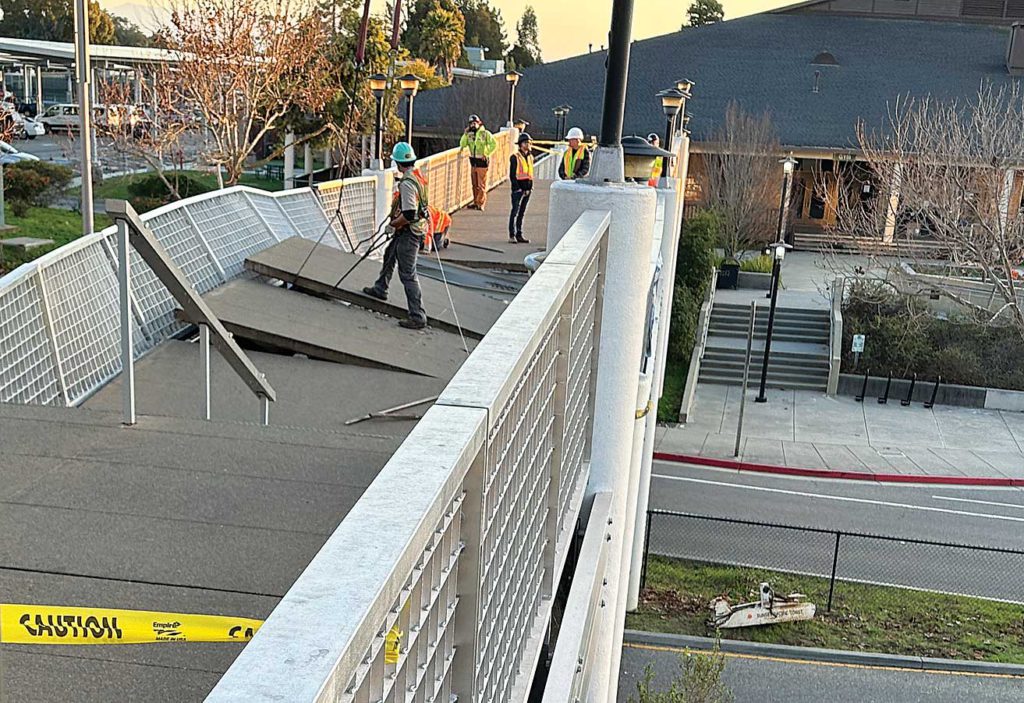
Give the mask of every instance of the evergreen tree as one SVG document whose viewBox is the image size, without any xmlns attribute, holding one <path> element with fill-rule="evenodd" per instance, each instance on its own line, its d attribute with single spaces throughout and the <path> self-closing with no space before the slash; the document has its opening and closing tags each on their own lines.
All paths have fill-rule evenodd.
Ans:
<svg viewBox="0 0 1024 703">
<path fill-rule="evenodd" d="M 697 27 L 722 21 L 724 16 L 724 8 L 719 0 L 694 0 L 687 11 L 688 24 L 683 26 Z"/>
<path fill-rule="evenodd" d="M 526 68 L 542 62 L 539 40 L 539 33 L 537 16 L 533 7 L 528 5 L 517 25 L 517 41 L 510 53 L 509 58 L 516 68 Z"/>
<path fill-rule="evenodd" d="M 0 35 L 29 39 L 68 42 L 74 41 L 74 16 L 71 0 L 0 0 L 0 12 L 4 16 L 0 23 Z M 90 42 L 97 44 L 112 44 L 115 40 L 115 25 L 111 15 L 102 9 L 95 0 L 90 0 L 89 6 Z"/>
</svg>

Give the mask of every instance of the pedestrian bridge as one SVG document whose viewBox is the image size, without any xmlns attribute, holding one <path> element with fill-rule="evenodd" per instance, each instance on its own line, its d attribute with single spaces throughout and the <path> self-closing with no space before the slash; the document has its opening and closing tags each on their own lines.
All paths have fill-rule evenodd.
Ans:
<svg viewBox="0 0 1024 703">
<path fill-rule="evenodd" d="M 532 688 L 547 701 L 612 700 L 631 552 L 640 490 L 616 489 L 595 478 L 599 463 L 638 479 L 646 452 L 648 469 L 666 328 L 672 265 L 679 214 L 678 178 L 650 194 L 650 215 L 625 222 L 611 205 L 549 205 L 547 186 L 540 188 L 526 224 L 531 246 L 506 243 L 507 194 L 501 192 L 511 135 L 505 132 L 491 173 L 492 199 L 487 211 L 456 214 L 452 245 L 435 259 L 423 290 L 434 324 L 424 333 L 398 333 L 401 293 L 385 307 L 361 298 L 359 280 L 377 265 L 370 260 L 339 285 L 336 277 L 365 247 L 390 199 L 390 176 L 382 173 L 273 194 L 240 186 L 182 201 L 142 216 L 146 226 L 189 290 L 231 334 L 274 395 L 267 419 L 229 357 L 208 359 L 204 324 L 139 254 L 130 254 L 126 320 L 132 333 L 130 375 L 124 369 L 117 227 L 84 237 L 0 278 L 0 480 L 3 602 L 109 607 L 268 618 L 251 643 L 90 648 L 1 645 L 3 689 L 16 700 L 158 700 L 261 701 L 526 701 Z M 634 232 L 645 250 L 630 274 L 641 291 L 634 335 L 609 333 L 622 301 L 610 307 L 603 291 L 616 274 L 610 233 Z M 470 200 L 469 174 L 455 149 L 423 160 L 432 204 L 454 212 Z M 544 248 L 549 219 L 559 236 L 537 272 L 500 292 L 475 283 L 467 267 L 519 271 L 525 254 Z M 634 445 L 622 447 L 630 469 L 611 461 L 594 430 L 605 416 L 627 425 Z M 632 380 L 638 399 L 601 390 L 601 377 L 624 358 L 642 369 Z M 346 421 L 423 400 L 404 414 L 348 425 Z M 125 388 L 134 388 L 138 417 L 124 425 Z M 554 160 L 539 163 L 538 174 L 554 178 Z"/>
</svg>

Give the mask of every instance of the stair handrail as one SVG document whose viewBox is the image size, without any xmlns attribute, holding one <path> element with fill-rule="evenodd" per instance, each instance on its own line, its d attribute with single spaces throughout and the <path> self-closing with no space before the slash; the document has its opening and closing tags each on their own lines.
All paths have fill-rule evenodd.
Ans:
<svg viewBox="0 0 1024 703">
<path fill-rule="evenodd" d="M 691 414 L 700 372 L 700 366 L 705 354 L 712 310 L 714 302 L 715 290 L 717 286 L 718 271 L 717 267 L 712 267 L 709 284 L 699 311 L 694 351 L 692 352 L 678 418 L 680 423 L 685 423 Z"/>
<path fill-rule="evenodd" d="M 842 347 L 843 337 L 843 326 L 842 305 L 845 288 L 845 278 L 836 276 L 831 285 L 831 298 L 829 344 L 829 372 L 826 390 L 827 395 L 832 396 L 837 395 L 841 366 Z"/>
</svg>

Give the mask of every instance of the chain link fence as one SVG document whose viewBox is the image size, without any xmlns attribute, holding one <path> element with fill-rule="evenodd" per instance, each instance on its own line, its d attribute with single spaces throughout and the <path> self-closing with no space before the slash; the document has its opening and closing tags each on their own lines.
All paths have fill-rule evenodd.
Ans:
<svg viewBox="0 0 1024 703">
<path fill-rule="evenodd" d="M 745 567 L 827 579 L 827 598 L 817 606 L 829 612 L 837 600 L 860 592 L 847 584 L 867 584 L 1024 604 L 1024 551 L 1018 550 L 778 524 L 665 511 L 649 511 L 645 555 L 645 584 L 647 562 L 650 555 L 697 562 Z"/>
</svg>

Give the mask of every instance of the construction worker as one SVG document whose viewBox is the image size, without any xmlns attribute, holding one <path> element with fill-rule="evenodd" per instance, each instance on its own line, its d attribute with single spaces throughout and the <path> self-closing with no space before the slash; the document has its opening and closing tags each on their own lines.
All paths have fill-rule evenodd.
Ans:
<svg viewBox="0 0 1024 703">
<path fill-rule="evenodd" d="M 654 162 L 651 177 L 648 182 L 648 185 L 652 187 L 657 187 L 658 183 L 663 171 L 663 157 L 657 157 Z M 660 148 L 660 137 L 655 133 L 650 133 L 647 138 L 647 140 L 652 146 Z"/>
<path fill-rule="evenodd" d="M 491 155 L 495 152 L 497 145 L 495 138 L 484 126 L 479 116 L 474 114 L 469 116 L 468 125 L 460 141 L 460 149 L 468 150 L 471 167 L 471 176 L 474 200 L 467 208 L 483 211 L 486 205 L 489 162 Z"/>
<path fill-rule="evenodd" d="M 428 228 L 428 206 L 426 184 L 413 174 L 417 158 L 411 145 L 401 141 L 393 147 L 391 157 L 401 175 L 397 188 L 397 196 L 392 203 L 389 226 L 391 239 L 386 248 L 381 272 L 374 286 L 363 288 L 363 294 L 383 301 L 387 300 L 390 280 L 397 264 L 400 279 L 404 287 L 408 308 L 409 317 L 399 321 L 399 325 L 407 329 L 419 330 L 426 327 L 427 317 L 422 305 L 422 296 L 417 274 L 417 255 Z"/>
<path fill-rule="evenodd" d="M 564 155 L 558 171 L 559 177 L 564 180 L 583 178 L 588 174 L 590 166 L 590 154 L 583 142 L 584 135 L 581 129 L 573 126 L 568 132 L 566 136 L 568 144 L 568 148 Z"/>
<path fill-rule="evenodd" d="M 524 238 L 522 233 L 524 216 L 532 193 L 534 177 L 534 159 L 531 149 L 531 136 L 523 131 L 518 138 L 518 149 L 510 156 L 509 169 L 509 174 L 512 191 L 511 196 L 511 209 L 509 219 L 509 243 L 529 243 L 528 239 Z"/>
</svg>

